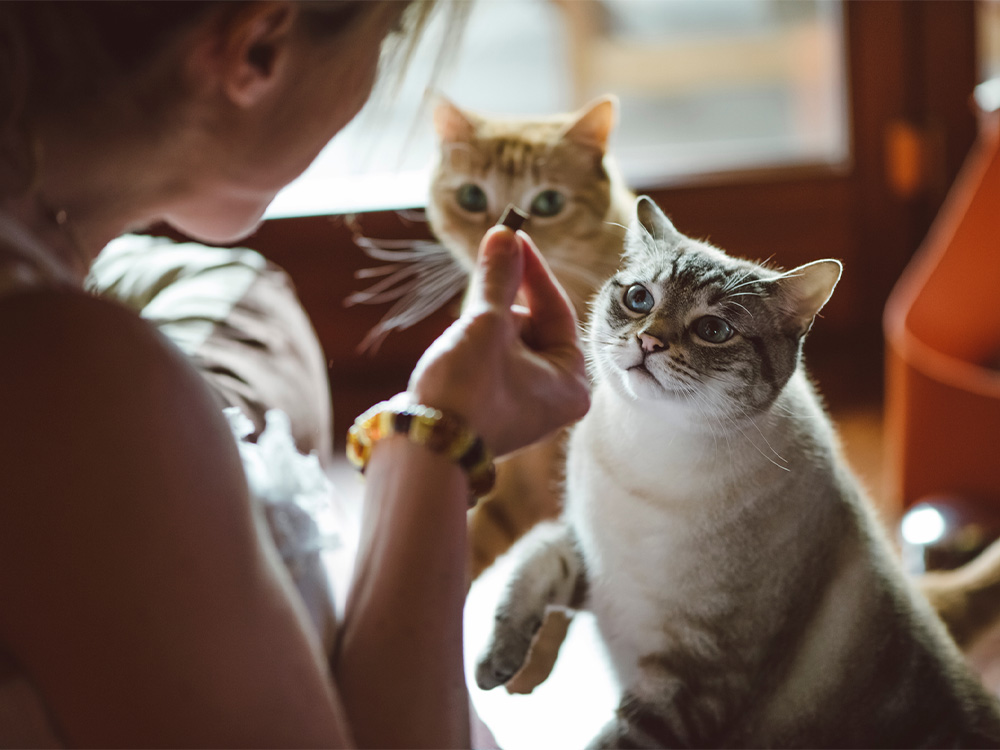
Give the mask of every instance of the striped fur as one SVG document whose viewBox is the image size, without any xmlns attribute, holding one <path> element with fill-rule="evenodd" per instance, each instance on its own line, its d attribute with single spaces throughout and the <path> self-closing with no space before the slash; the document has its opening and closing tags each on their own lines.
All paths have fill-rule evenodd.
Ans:
<svg viewBox="0 0 1000 750">
<path fill-rule="evenodd" d="M 435 123 L 441 143 L 440 158 L 433 175 L 427 214 L 433 233 L 466 269 L 472 269 L 481 239 L 510 203 L 530 213 L 533 200 L 544 190 L 555 190 L 565 197 L 565 208 L 551 216 L 531 215 L 525 227 L 568 294 L 581 318 L 592 295 L 618 267 L 624 234 L 634 206 L 634 197 L 625 187 L 606 149 L 614 122 L 615 100 L 606 96 L 576 112 L 548 117 L 499 118 L 464 111 L 445 100 L 436 107 Z M 559 514 L 558 489 L 564 456 L 560 438 L 526 450 L 499 465 L 497 487 L 470 515 L 470 568 L 473 579 L 538 521 Z M 484 191 L 488 201 L 484 211 L 465 210 L 457 199 L 460 187 L 471 184 Z"/>
<path fill-rule="evenodd" d="M 588 606 L 594 613 L 623 693 L 617 716 L 593 742 L 594 747 L 726 746 L 893 747 L 995 746 L 1000 743 L 1000 708 L 967 667 L 940 622 L 903 575 L 868 502 L 842 459 L 834 431 L 800 363 L 801 340 L 839 278 L 839 263 L 827 260 L 785 273 L 728 257 L 713 247 L 681 236 L 649 199 L 640 199 L 622 269 L 604 286 L 592 310 L 589 333 L 595 391 L 591 411 L 572 432 L 568 452 L 566 509 L 561 519 L 532 532 L 515 551 L 520 558 L 497 613 L 496 628 L 476 672 L 484 689 L 503 683 L 524 658 L 525 641 L 549 605 L 569 606 L 580 577 L 587 578 Z M 697 339 L 694 322 L 708 313 L 726 319 L 737 332 L 730 340 L 712 344 Z M 654 293 L 652 309 L 640 315 L 623 305 L 624 291 L 638 282 Z M 638 335 L 655 336 L 666 347 L 643 353 Z"/>
</svg>

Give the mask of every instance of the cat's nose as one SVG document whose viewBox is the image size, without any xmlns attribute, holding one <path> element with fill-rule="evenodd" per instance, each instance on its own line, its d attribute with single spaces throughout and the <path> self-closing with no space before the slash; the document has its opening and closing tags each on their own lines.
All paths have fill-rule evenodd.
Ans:
<svg viewBox="0 0 1000 750">
<path fill-rule="evenodd" d="M 640 346 L 642 350 L 650 353 L 662 350 L 666 348 L 666 344 L 655 336 L 647 332 L 642 332 L 638 334 Z"/>
</svg>

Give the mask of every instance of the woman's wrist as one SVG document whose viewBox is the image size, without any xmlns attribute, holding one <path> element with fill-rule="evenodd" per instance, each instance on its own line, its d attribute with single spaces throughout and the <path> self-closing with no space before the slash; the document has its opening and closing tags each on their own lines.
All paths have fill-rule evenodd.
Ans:
<svg viewBox="0 0 1000 750">
<path fill-rule="evenodd" d="M 434 407 L 415 402 L 412 394 L 404 393 L 376 405 L 357 418 L 348 435 L 347 454 L 350 461 L 363 473 L 367 469 L 376 446 L 389 437 L 401 437 L 421 449 L 445 459 L 464 472 L 469 486 L 470 506 L 492 489 L 495 479 L 495 468 L 492 455 L 480 435 L 473 431 L 460 416 Z"/>
<path fill-rule="evenodd" d="M 412 442 L 402 435 L 391 435 L 379 441 L 373 448 L 366 475 L 370 473 L 373 480 L 376 475 L 382 477 L 391 472 L 399 475 L 401 484 L 416 485 L 431 480 L 443 487 L 454 487 L 463 490 L 460 494 L 464 498 L 468 496 L 469 483 L 467 474 L 456 464 L 445 456 L 429 450 L 425 447 Z"/>
</svg>

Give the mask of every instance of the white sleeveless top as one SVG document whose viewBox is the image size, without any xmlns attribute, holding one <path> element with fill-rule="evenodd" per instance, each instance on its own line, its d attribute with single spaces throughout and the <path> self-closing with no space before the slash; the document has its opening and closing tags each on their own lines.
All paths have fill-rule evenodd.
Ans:
<svg viewBox="0 0 1000 750">
<path fill-rule="evenodd" d="M 80 288 L 70 270 L 55 259 L 50 251 L 35 237 L 3 212 L 0 212 L 0 298 L 20 292 L 43 288 Z M 62 747 L 37 691 L 21 672 L 0 644 L 0 748 Z"/>
</svg>

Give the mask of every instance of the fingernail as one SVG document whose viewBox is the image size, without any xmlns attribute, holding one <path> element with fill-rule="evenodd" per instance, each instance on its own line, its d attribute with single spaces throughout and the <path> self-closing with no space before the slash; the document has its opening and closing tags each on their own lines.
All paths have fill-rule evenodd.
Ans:
<svg viewBox="0 0 1000 750">
<path fill-rule="evenodd" d="M 516 235 L 506 226 L 497 225 L 489 229 L 483 248 L 483 254 L 491 257 L 512 255 L 518 253 L 518 248 Z"/>
</svg>

